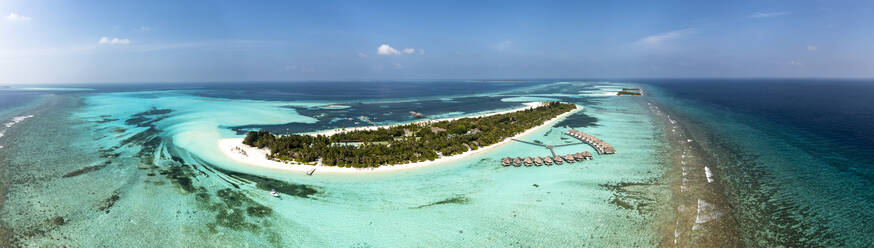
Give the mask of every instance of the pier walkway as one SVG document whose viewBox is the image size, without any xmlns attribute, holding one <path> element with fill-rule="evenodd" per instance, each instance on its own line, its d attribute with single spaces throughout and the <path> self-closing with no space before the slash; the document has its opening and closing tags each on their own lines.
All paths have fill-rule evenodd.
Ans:
<svg viewBox="0 0 874 248">
<path fill-rule="evenodd" d="M 555 164 L 562 164 L 563 162 L 572 163 L 585 160 L 591 160 L 592 156 L 588 151 L 560 156 L 555 153 L 554 148 L 557 147 L 585 144 L 584 142 L 570 143 L 555 145 L 550 145 L 539 143 L 516 139 L 510 139 L 514 141 L 532 145 L 544 147 L 550 151 L 551 156 L 543 157 L 524 157 L 526 158 L 519 157 L 513 158 L 507 157 L 502 159 L 502 164 L 505 166 L 513 165 L 517 167 L 522 165 L 529 166 L 534 165 L 538 166 L 545 165 L 549 166 Z"/>
<path fill-rule="evenodd" d="M 596 137 L 574 129 L 571 129 L 564 133 L 580 140 L 584 143 L 588 144 L 594 148 L 599 154 L 615 154 L 615 149 L 610 145 L 604 141 Z"/>
<path fill-rule="evenodd" d="M 615 149 L 609 144 L 598 138 L 574 129 L 571 129 L 564 134 L 566 134 L 580 140 L 580 142 L 552 145 L 516 139 L 510 139 L 513 141 L 543 147 L 549 150 L 551 156 L 545 157 L 515 157 L 517 158 L 506 157 L 502 159 L 502 166 L 508 166 L 512 165 L 517 167 L 522 165 L 529 166 L 534 165 L 539 166 L 543 165 L 562 164 L 563 162 L 572 163 L 592 159 L 592 155 L 587 151 L 561 156 L 557 155 L 554 150 L 555 147 L 569 146 L 574 145 L 587 144 L 594 148 L 598 154 L 615 154 Z"/>
<path fill-rule="evenodd" d="M 557 147 L 568 146 L 573 145 L 586 144 L 585 142 L 571 143 L 555 145 L 548 145 L 540 143 L 533 142 L 515 139 L 511 139 L 511 140 L 523 143 L 532 145 L 541 146 L 548 149 L 551 153 L 553 157 L 556 156 L 556 155 L 553 148 Z"/>
</svg>

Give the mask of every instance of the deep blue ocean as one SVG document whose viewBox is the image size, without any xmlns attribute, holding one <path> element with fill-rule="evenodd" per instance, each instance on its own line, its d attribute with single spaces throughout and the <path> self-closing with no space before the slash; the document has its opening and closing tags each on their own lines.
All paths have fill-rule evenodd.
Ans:
<svg viewBox="0 0 874 248">
<path fill-rule="evenodd" d="M 874 125 L 874 80 L 812 79 L 744 79 L 740 80 L 720 79 L 645 80 L 656 92 L 656 99 L 670 108 L 687 121 L 695 136 L 711 155 L 721 184 L 732 207 L 731 211 L 738 222 L 741 235 L 748 245 L 774 246 L 778 244 L 792 247 L 835 246 L 865 247 L 873 244 L 874 204 Z"/>
</svg>

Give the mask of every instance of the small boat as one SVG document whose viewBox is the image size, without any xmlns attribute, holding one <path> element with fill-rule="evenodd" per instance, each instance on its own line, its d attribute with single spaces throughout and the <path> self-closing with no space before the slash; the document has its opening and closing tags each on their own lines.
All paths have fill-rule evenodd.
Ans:
<svg viewBox="0 0 874 248">
<path fill-rule="evenodd" d="M 272 189 L 270 193 L 271 195 L 275 197 L 279 197 L 279 196 L 278 192 L 274 189 Z"/>
<path fill-rule="evenodd" d="M 314 167 L 313 169 L 308 172 L 307 173 L 308 176 L 312 176 L 313 174 L 316 170 Z"/>
</svg>

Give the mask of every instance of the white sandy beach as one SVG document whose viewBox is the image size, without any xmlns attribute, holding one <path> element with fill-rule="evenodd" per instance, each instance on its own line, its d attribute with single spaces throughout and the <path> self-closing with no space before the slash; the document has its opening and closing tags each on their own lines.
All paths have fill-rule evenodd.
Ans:
<svg viewBox="0 0 874 248">
<path fill-rule="evenodd" d="M 383 165 L 379 167 L 363 168 L 349 168 L 332 166 L 316 165 L 308 165 L 292 163 L 285 163 L 267 159 L 268 149 L 260 149 L 246 145 L 242 143 L 243 138 L 234 138 L 222 139 L 218 141 L 218 145 L 223 154 L 237 161 L 245 164 L 284 171 L 303 172 L 308 172 L 315 168 L 317 173 L 351 173 L 374 172 L 390 171 L 428 166 L 465 158 L 477 154 L 485 152 L 510 142 L 514 138 L 520 138 L 532 133 L 545 127 L 549 127 L 556 122 L 582 109 L 582 107 L 578 106 L 573 110 L 562 114 L 535 127 L 497 143 L 484 147 L 457 155 L 442 157 L 435 160 L 405 164 L 389 165 Z M 390 127 L 388 126 L 374 126 L 329 130 L 321 132 L 311 133 L 311 135 L 321 134 L 324 135 L 329 135 L 356 130 L 370 130 L 382 127 Z M 544 103 L 536 102 L 525 103 L 526 107 L 510 110 L 467 117 L 480 117 L 508 113 L 541 106 Z M 453 120 L 465 117 L 443 119 L 422 121 L 418 122 Z"/>
</svg>

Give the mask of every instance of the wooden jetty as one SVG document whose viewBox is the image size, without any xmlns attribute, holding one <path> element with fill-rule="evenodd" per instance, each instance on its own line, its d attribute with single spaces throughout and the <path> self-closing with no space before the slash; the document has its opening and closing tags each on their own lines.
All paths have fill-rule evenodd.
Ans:
<svg viewBox="0 0 874 248">
<path fill-rule="evenodd" d="M 581 142 L 553 145 L 541 144 L 543 143 L 512 139 L 512 140 L 522 143 L 548 148 L 550 156 L 540 157 L 506 157 L 501 160 L 502 166 L 508 166 L 513 165 L 516 167 L 525 166 L 560 165 L 566 163 L 571 164 L 577 162 L 581 162 L 585 160 L 591 160 L 593 157 L 589 151 L 585 151 L 562 155 L 556 154 L 554 150 L 555 147 L 585 144 L 592 146 L 600 154 L 611 154 L 615 153 L 615 149 L 605 142 L 590 135 L 572 129 L 566 133 L 580 140 Z"/>
<path fill-rule="evenodd" d="M 600 154 L 615 154 L 615 149 L 610 145 L 604 141 L 596 137 L 574 129 L 570 129 L 566 134 L 576 138 L 589 145 L 593 147 Z"/>
</svg>

